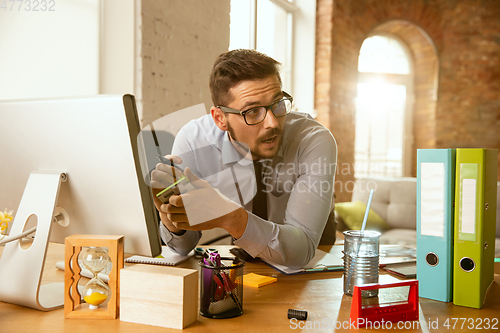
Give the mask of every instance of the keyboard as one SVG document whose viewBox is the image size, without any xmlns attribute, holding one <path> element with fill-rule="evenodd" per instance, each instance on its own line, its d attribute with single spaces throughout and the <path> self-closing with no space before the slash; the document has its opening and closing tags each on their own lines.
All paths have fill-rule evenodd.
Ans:
<svg viewBox="0 0 500 333">
<path fill-rule="evenodd" d="M 98 277 L 104 282 L 108 283 L 109 281 L 109 275 L 111 271 L 112 267 L 112 263 L 108 262 L 105 268 L 99 273 L 98 272 Z M 93 278 L 93 274 L 85 267 L 82 260 L 78 260 L 79 266 L 81 267 L 81 271 L 80 275 L 84 277 L 91 278 Z M 65 266 L 64 261 L 58 261 L 60 262 L 56 262 L 56 268 L 63 271 L 65 270 Z"/>
</svg>

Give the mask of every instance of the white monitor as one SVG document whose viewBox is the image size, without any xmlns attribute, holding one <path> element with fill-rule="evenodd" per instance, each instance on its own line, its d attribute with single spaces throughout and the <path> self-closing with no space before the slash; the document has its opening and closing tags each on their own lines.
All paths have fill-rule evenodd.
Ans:
<svg viewBox="0 0 500 333">
<path fill-rule="evenodd" d="M 14 210 L 16 215 L 10 234 L 19 233 L 27 228 L 26 221 L 37 221 L 37 233 L 30 250 L 43 253 L 43 262 L 45 257 L 43 238 L 63 244 L 65 237 L 75 234 L 124 235 L 125 252 L 149 256 L 155 256 L 162 252 L 158 229 L 158 222 L 150 188 L 146 185 L 140 167 L 140 150 L 137 146 L 137 137 L 140 131 L 134 97 L 130 95 L 100 95 L 90 97 L 0 102 L 0 209 L 8 208 Z M 20 274 L 30 274 L 40 259 L 33 259 L 36 263 L 27 264 L 31 259 L 24 259 L 25 251 L 19 251 L 20 246 L 15 241 L 6 245 L 0 263 L 0 280 L 10 288 L 15 266 L 29 266 L 20 270 Z M 51 221 L 58 212 L 64 212 L 70 224 L 65 228 Z M 5 295 L 5 291 L 0 290 L 0 300 L 19 304 L 15 296 Z M 46 305 L 37 297 L 33 305 L 20 304 L 44 310 L 52 305 Z M 38 238 L 42 238 L 41 244 L 37 245 Z M 59 179 L 68 177 L 64 182 Z"/>
</svg>

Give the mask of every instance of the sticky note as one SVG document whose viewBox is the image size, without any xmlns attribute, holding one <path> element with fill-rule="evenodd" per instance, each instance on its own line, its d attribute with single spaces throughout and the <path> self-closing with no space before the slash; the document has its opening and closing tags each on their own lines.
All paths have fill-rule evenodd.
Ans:
<svg viewBox="0 0 500 333">
<path fill-rule="evenodd" d="M 258 288 L 275 282 L 277 281 L 277 278 L 266 276 L 261 275 L 253 273 L 248 273 L 243 276 L 243 284 L 249 286 Z"/>
</svg>

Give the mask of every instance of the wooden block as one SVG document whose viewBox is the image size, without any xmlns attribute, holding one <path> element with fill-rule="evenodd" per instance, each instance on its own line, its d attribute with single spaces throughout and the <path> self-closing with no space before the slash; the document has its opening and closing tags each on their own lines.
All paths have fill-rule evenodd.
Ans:
<svg viewBox="0 0 500 333">
<path fill-rule="evenodd" d="M 198 270 L 161 266 L 137 264 L 120 270 L 120 320 L 129 322 L 170 328 L 183 329 L 198 319 Z"/>
</svg>

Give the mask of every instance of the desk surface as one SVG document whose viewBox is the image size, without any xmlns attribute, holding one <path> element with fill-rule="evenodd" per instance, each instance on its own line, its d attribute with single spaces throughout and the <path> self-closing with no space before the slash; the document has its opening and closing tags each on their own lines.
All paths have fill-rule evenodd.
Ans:
<svg viewBox="0 0 500 333">
<path fill-rule="evenodd" d="M 325 272 L 287 276 L 279 273 L 262 262 L 249 262 L 245 267 L 245 274 L 252 272 L 265 275 L 276 275 L 279 282 L 260 288 L 244 287 L 243 316 L 230 319 L 210 319 L 199 316 L 198 321 L 186 328 L 185 332 L 256 332 L 261 331 L 281 332 L 304 328 L 302 331 L 333 332 L 335 326 L 348 325 L 351 302 L 351 297 L 343 295 L 342 272 Z M 114 320 L 64 319 L 63 309 L 47 312 L 38 311 L 6 303 L 0 301 L 0 329 L 1 333 L 20 332 L 69 332 L 73 333 L 84 332 L 143 332 L 180 332 L 159 327 L 136 324 Z M 451 303 L 446 303 L 420 298 L 420 316 L 419 327 L 404 332 L 423 332 L 442 331 L 457 332 L 468 331 L 467 326 L 471 322 L 465 322 L 462 330 L 463 317 L 471 320 L 474 325 L 481 325 L 484 329 L 486 319 L 492 320 L 500 316 L 500 263 L 495 263 L 495 281 L 489 289 L 484 306 L 481 310 L 455 306 Z M 64 246 L 60 244 L 50 244 L 44 274 L 43 283 L 64 281 L 64 272 L 55 269 L 55 262 L 64 260 Z M 288 308 L 308 310 L 308 322 L 291 322 L 287 317 Z M 399 280 L 381 270 L 379 279 L 382 284 Z M 193 258 L 184 263 L 180 267 L 198 269 L 197 260 Z M 495 325 L 500 333 L 500 322 Z M 447 319 L 450 327 L 443 326 Z M 327 252 L 330 247 L 322 247 Z M 338 329 L 334 331 L 350 331 Z M 0 246 L 0 253 L 4 247 Z M 378 328 L 377 332 L 384 331 Z M 436 324 L 440 325 L 433 329 Z"/>
</svg>

